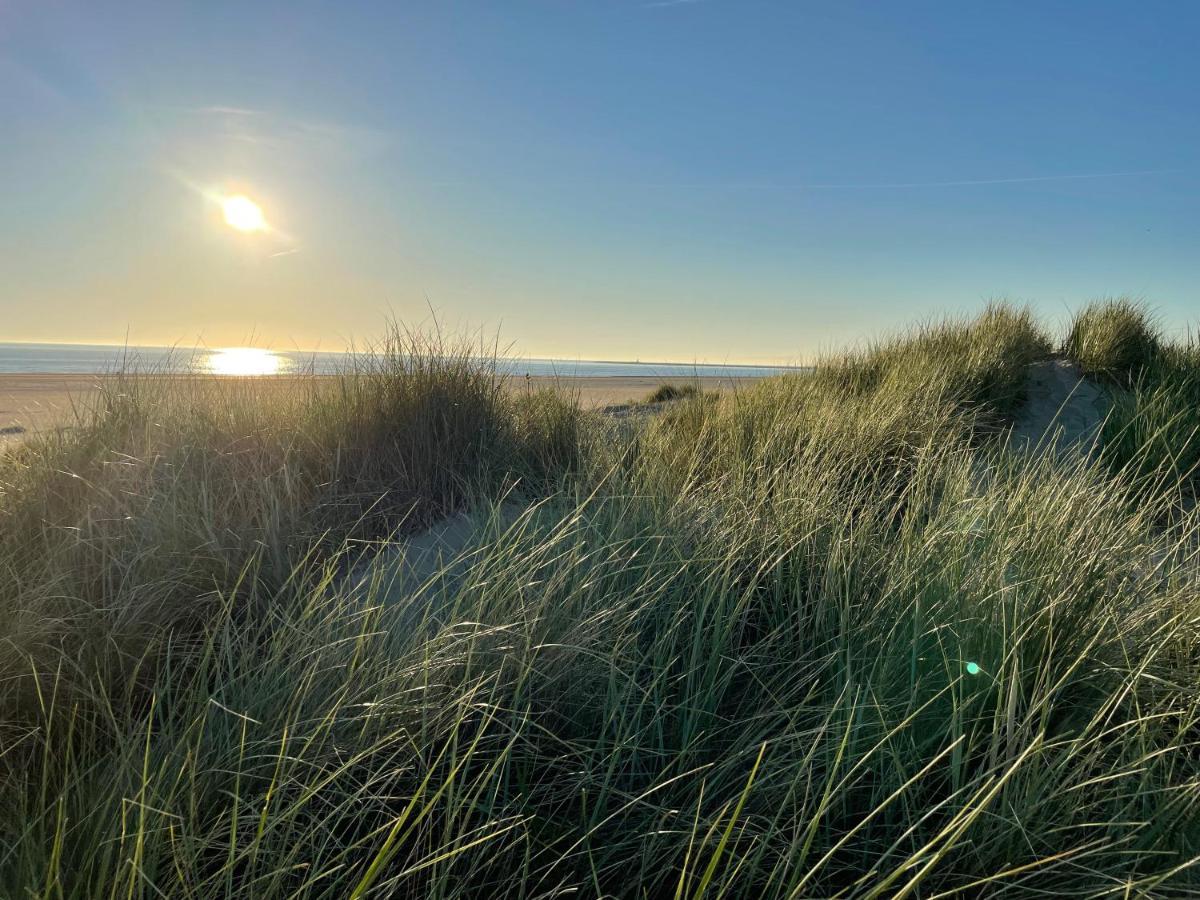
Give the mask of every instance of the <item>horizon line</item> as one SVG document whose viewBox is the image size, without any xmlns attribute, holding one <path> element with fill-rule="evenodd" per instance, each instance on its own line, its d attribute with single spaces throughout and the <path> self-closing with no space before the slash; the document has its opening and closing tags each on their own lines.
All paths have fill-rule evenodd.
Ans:
<svg viewBox="0 0 1200 900">
<path fill-rule="evenodd" d="M 226 344 L 220 346 L 196 345 L 189 348 L 179 344 L 140 344 L 70 341 L 0 340 L 0 346 L 82 347 L 132 351 L 145 350 L 191 352 L 213 352 L 229 349 L 258 349 L 277 354 L 366 355 L 373 351 L 367 349 L 324 350 L 304 348 L 280 349 L 264 346 Z M 732 368 L 754 368 L 788 370 L 811 368 L 811 364 L 794 362 L 716 362 L 693 359 L 684 361 L 571 357 L 539 356 L 511 356 L 497 355 L 493 357 L 497 362 L 535 362 L 558 363 L 689 367 L 694 366 Z M 32 374 L 71 374 L 46 371 Z M 484 360 L 490 357 L 480 356 Z"/>
</svg>

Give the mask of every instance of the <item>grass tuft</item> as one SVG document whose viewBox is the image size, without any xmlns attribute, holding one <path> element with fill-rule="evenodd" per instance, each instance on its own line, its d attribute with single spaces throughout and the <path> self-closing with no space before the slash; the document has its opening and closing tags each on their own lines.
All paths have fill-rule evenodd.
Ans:
<svg viewBox="0 0 1200 900">
<path fill-rule="evenodd" d="M 1134 381 L 1155 358 L 1160 342 L 1159 331 L 1146 306 L 1127 297 L 1092 303 L 1075 316 L 1063 346 L 1063 352 L 1080 366 L 1085 374 L 1126 386 Z"/>
<path fill-rule="evenodd" d="M 697 384 L 691 383 L 678 384 L 668 383 L 660 386 L 646 396 L 642 402 L 649 404 L 660 403 L 696 397 L 701 393 Z"/>
<path fill-rule="evenodd" d="M 1182 342 L 1159 342 L 1150 358 L 1127 387 L 1113 386 L 1113 409 L 1104 426 L 1104 457 L 1118 474 L 1133 481 L 1148 493 L 1173 495 L 1183 508 L 1195 506 L 1200 480 L 1200 342 L 1190 335 Z"/>
</svg>

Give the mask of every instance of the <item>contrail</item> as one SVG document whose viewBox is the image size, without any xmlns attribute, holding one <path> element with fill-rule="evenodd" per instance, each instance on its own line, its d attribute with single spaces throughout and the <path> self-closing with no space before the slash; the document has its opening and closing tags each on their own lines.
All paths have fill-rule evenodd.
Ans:
<svg viewBox="0 0 1200 900">
<path fill-rule="evenodd" d="M 877 188 L 886 189 L 973 186 L 1030 183 L 1054 181 L 1101 179 L 1177 173 L 1180 169 L 1155 169 L 1092 173 L 1070 174 L 942 181 L 906 182 L 817 183 L 789 185 L 769 185 L 773 187 L 792 187 L 800 189 L 868 189 Z"/>
<path fill-rule="evenodd" d="M 767 181 L 623 181 L 618 183 L 634 187 L 651 188 L 749 190 L 795 191 L 810 190 L 847 190 L 945 188 L 967 186 L 1005 185 L 1063 181 L 1093 180 L 1186 173 L 1193 170 L 1189 168 L 1171 168 L 1085 173 L 935 181 L 880 182 L 801 182 Z M 543 184 L 552 183 L 557 186 L 570 187 L 598 184 L 609 184 L 609 182 L 572 180 L 548 182 L 525 179 L 512 182 L 518 184 Z M 466 181 L 431 182 L 430 186 L 473 186 L 476 182 Z"/>
<path fill-rule="evenodd" d="M 1031 176 L 937 181 L 881 182 L 785 182 L 779 181 L 763 182 L 747 181 L 629 182 L 635 186 L 650 188 L 670 187 L 675 188 L 746 190 L 853 190 L 939 188 L 970 186 L 1004 185 L 1077 180 L 1093 180 L 1156 175 L 1175 174 L 1192 171 L 1186 168 L 1173 168 Z"/>
</svg>

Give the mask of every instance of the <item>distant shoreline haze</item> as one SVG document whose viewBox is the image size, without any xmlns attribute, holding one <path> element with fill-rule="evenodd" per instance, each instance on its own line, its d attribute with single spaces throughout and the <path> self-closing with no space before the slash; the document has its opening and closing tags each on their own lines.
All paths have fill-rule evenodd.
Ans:
<svg viewBox="0 0 1200 900">
<path fill-rule="evenodd" d="M 101 374 L 118 370 L 123 366 L 136 371 L 151 371 L 177 374 L 222 372 L 222 360 L 229 353 L 243 353 L 250 357 L 247 370 L 228 372 L 224 374 L 286 374 L 300 372 L 331 374 L 348 364 L 355 355 L 367 356 L 370 352 L 271 350 L 225 350 L 221 348 L 182 348 L 176 347 L 0 342 L 0 374 Z M 507 357 L 499 356 L 498 367 L 503 373 L 515 375 L 578 377 L 635 376 L 685 378 L 691 376 L 738 376 L 753 377 L 797 370 L 804 367 L 742 364 L 715 364 Z"/>
</svg>

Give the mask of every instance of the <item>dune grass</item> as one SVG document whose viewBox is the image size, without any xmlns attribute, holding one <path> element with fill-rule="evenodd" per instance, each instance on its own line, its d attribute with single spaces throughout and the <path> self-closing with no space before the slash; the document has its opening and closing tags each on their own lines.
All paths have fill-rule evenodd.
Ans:
<svg viewBox="0 0 1200 900">
<path fill-rule="evenodd" d="M 643 402 L 649 404 L 659 403 L 695 397 L 700 394 L 699 386 L 694 383 L 666 383 L 647 394 Z"/>
<path fill-rule="evenodd" d="M 1184 506 L 1194 505 L 1200 465 L 1200 344 L 1190 332 L 1181 340 L 1167 340 L 1146 306 L 1123 299 L 1095 303 L 1082 310 L 1073 321 L 1064 349 L 1088 374 L 1107 382 L 1114 405 L 1104 427 L 1104 458 L 1115 471 L 1137 484 L 1142 491 L 1174 495 Z"/>
<path fill-rule="evenodd" d="M 1008 422 L 1023 400 L 1026 365 L 1050 353 L 1050 339 L 1028 309 L 993 303 L 972 320 L 948 320 L 920 327 L 869 347 L 865 351 L 832 357 L 817 363 L 815 375 L 820 392 L 837 396 L 870 397 L 902 405 L 913 402 L 948 406 L 973 416 L 976 427 L 996 426 Z"/>
<path fill-rule="evenodd" d="M 117 391 L 78 433 L 31 445 L 3 463 L 4 567 L 15 576 L 4 598 L 4 743 L 0 758 L 0 895 L 44 897 L 712 897 L 1181 896 L 1197 889 L 1200 848 L 1200 523 L 1193 512 L 1162 529 L 1156 497 L 1092 460 L 1012 455 L 992 435 L 1018 411 L 1025 365 L 1049 351 L 1049 341 L 1025 311 L 993 306 L 975 320 L 937 325 L 732 395 L 688 397 L 631 434 L 584 415 L 560 397 L 509 398 L 474 358 L 401 346 L 355 374 L 268 402 L 261 387 L 220 383 L 157 396 Z M 462 559 L 404 595 L 345 575 L 382 536 L 469 504 L 494 523 Z M 526 506 L 515 520 L 498 511 L 517 496 Z"/>
<path fill-rule="evenodd" d="M 449 346 L 399 331 L 339 377 L 276 380 L 194 378 L 128 373 L 102 380 L 94 405 L 80 409 L 78 427 L 32 439 L 0 459 L 0 560 L 8 576 L 0 587 L 6 653 L 0 653 L 0 706 L 6 713 L 35 706 L 51 672 L 60 686 L 95 680 L 124 681 L 143 671 L 163 635 L 199 628 L 221 591 L 232 589 L 253 570 L 260 587 L 272 590 L 294 578 L 296 566 L 317 548 L 334 553 L 345 540 L 360 542 L 420 529 L 457 509 L 480 490 L 494 493 L 518 478 L 533 484 L 572 462 L 580 412 L 550 394 L 516 398 L 503 391 L 493 363 L 479 361 L 468 346 Z"/>
<path fill-rule="evenodd" d="M 1126 298 L 1117 298 L 1090 304 L 1075 316 L 1063 345 L 1063 352 L 1080 366 L 1085 374 L 1123 385 L 1133 382 L 1155 358 L 1160 344 L 1159 330 L 1145 304 Z"/>
<path fill-rule="evenodd" d="M 1151 491 L 1178 492 L 1185 503 L 1194 503 L 1200 468 L 1200 346 L 1193 340 L 1160 348 L 1127 389 L 1114 390 L 1114 409 L 1106 424 L 1106 457 L 1115 468 L 1124 472 Z"/>
</svg>

